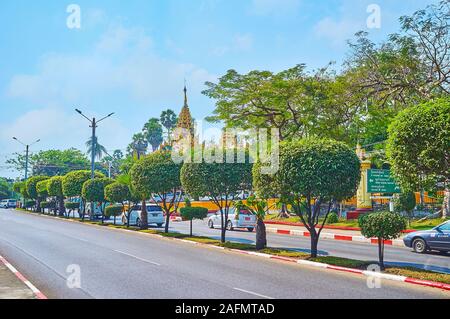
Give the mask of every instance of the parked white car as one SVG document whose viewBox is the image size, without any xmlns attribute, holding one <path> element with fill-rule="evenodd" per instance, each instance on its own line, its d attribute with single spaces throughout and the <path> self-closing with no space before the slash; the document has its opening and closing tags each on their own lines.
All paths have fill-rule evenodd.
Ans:
<svg viewBox="0 0 450 319">
<path fill-rule="evenodd" d="M 159 205 L 155 204 L 147 204 L 146 209 L 147 207 L 147 219 L 149 225 L 156 225 L 157 227 L 161 227 L 165 224 L 164 215 L 162 209 Z M 142 205 L 136 205 L 133 209 L 130 214 L 130 225 L 140 227 L 142 219 L 141 215 L 142 209 Z M 122 223 L 127 225 L 127 214 L 125 211 L 122 215 Z"/>
<path fill-rule="evenodd" d="M 15 208 L 17 205 L 17 201 L 13 199 L 6 199 L 1 201 L 0 206 L 2 208 Z"/>
<path fill-rule="evenodd" d="M 226 228 L 231 231 L 238 228 L 246 228 L 249 232 L 253 232 L 253 231 L 256 226 L 256 216 L 250 212 L 245 210 L 241 210 L 238 214 L 236 208 L 230 208 L 228 216 L 228 219 L 226 223 Z M 208 226 L 211 228 L 221 227 L 221 217 L 220 210 L 213 215 L 208 218 Z"/>
</svg>

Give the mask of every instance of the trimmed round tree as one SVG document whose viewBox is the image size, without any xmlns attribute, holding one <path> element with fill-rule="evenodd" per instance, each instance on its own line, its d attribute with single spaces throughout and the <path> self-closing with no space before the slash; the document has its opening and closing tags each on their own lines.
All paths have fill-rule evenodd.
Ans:
<svg viewBox="0 0 450 319">
<path fill-rule="evenodd" d="M 49 179 L 44 179 L 46 180 L 41 181 L 36 184 L 36 190 L 41 203 L 47 200 L 48 194 L 48 183 Z M 49 205 L 45 205 L 48 207 L 42 207 L 44 206 L 40 205 L 41 209 L 45 212 L 45 208 L 49 208 Z"/>
<path fill-rule="evenodd" d="M 41 198 L 38 193 L 37 188 L 37 183 L 48 179 L 48 177 L 46 176 L 34 176 L 29 178 L 26 182 L 26 191 L 28 195 L 29 198 L 32 199 L 36 201 L 36 211 L 40 212 L 41 210 L 40 206 Z"/>
<path fill-rule="evenodd" d="M 174 162 L 169 151 L 157 151 L 146 156 L 134 164 L 130 172 L 133 190 L 140 194 L 143 200 L 142 207 L 142 215 L 141 228 L 148 228 L 147 219 L 147 213 L 144 208 L 146 199 L 151 198 L 156 202 L 161 201 L 161 205 L 166 217 L 165 232 L 168 233 L 171 214 L 177 210 L 182 196 L 181 191 L 181 186 L 180 175 L 181 165 Z"/>
<path fill-rule="evenodd" d="M 389 137 L 387 145 L 387 155 L 396 178 L 405 189 L 422 190 L 424 184 L 442 182 L 445 190 L 442 212 L 442 217 L 446 218 L 449 214 L 450 204 L 450 98 L 441 98 L 411 107 L 399 113 L 388 129 Z"/>
<path fill-rule="evenodd" d="M 360 162 L 355 152 L 343 143 L 328 139 L 303 139 L 284 143 L 280 146 L 280 168 L 277 175 L 278 185 L 283 191 L 294 212 L 298 215 L 310 234 L 311 244 L 311 257 L 317 257 L 317 250 L 319 238 L 334 202 L 345 200 L 355 196 L 360 180 Z M 323 216 L 322 222 L 319 222 L 319 216 Z"/>
<path fill-rule="evenodd" d="M 367 238 L 378 238 L 378 246 L 379 262 L 381 270 L 385 270 L 384 263 L 384 246 L 385 240 L 391 240 L 400 237 L 401 233 L 406 227 L 406 220 L 401 215 L 397 213 L 385 212 L 381 212 L 377 213 L 372 213 L 359 220 L 359 224 L 361 228 L 361 234 Z"/>
<path fill-rule="evenodd" d="M 197 163 L 184 163 L 181 172 L 181 182 L 184 190 L 194 198 L 202 196 L 209 196 L 219 209 L 221 216 L 221 242 L 225 243 L 226 237 L 226 226 L 228 219 L 229 210 L 240 192 L 251 189 L 252 177 L 252 165 L 247 158 L 244 163 L 227 163 L 225 154 L 222 163 L 212 162 L 214 163 L 208 163 L 204 161 Z"/>
<path fill-rule="evenodd" d="M 188 206 L 180 209 L 181 216 L 186 220 L 190 220 L 190 236 L 192 236 L 193 235 L 192 230 L 192 223 L 194 219 L 202 220 L 207 217 L 208 213 L 208 209 L 203 207 L 194 207 Z"/>
<path fill-rule="evenodd" d="M 73 171 L 67 174 L 63 177 L 62 188 L 64 196 L 68 198 L 73 197 L 81 197 L 83 210 L 82 214 L 82 219 L 84 219 L 85 213 L 86 203 L 82 197 L 82 189 L 83 185 L 87 180 L 91 179 L 91 172 L 87 170 L 81 170 L 77 171 Z M 99 172 L 95 172 L 95 178 L 104 178 L 105 176 Z"/>
<path fill-rule="evenodd" d="M 128 185 L 117 182 L 107 185 L 104 190 L 105 198 L 105 199 L 111 203 L 120 203 L 121 205 L 121 212 L 124 211 L 124 202 L 131 199 L 131 193 Z M 116 222 L 116 216 L 114 216 L 114 225 Z M 131 202 L 130 205 L 131 207 Z"/>
<path fill-rule="evenodd" d="M 47 187 L 48 195 L 56 198 L 56 199 L 58 203 L 58 212 L 59 216 L 64 216 L 65 212 L 64 199 L 63 191 L 62 189 L 63 177 L 61 176 L 55 176 L 51 178 L 50 178 L 48 182 Z"/>
<path fill-rule="evenodd" d="M 123 205 L 110 205 L 105 208 L 105 215 L 108 217 L 114 217 L 114 225 L 116 225 L 116 217 L 120 215 L 123 211 Z"/>
<path fill-rule="evenodd" d="M 105 202 L 105 187 L 113 182 L 113 180 L 108 178 L 95 178 L 94 180 L 90 179 L 86 181 L 83 185 L 82 190 L 82 198 L 87 202 L 95 203 L 99 203 L 102 216 L 102 224 L 104 221 L 104 210 L 103 205 Z M 91 210 L 91 214 L 95 213 L 94 212 L 94 205 L 92 205 Z"/>
</svg>

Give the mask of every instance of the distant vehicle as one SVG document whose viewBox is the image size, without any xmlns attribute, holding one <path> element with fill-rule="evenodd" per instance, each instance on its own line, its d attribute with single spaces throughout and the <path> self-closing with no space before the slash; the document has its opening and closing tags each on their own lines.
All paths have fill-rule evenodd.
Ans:
<svg viewBox="0 0 450 319">
<path fill-rule="evenodd" d="M 93 210 L 91 207 L 91 203 L 89 202 L 87 203 L 86 204 L 86 214 L 93 217 L 93 219 L 101 219 L 102 215 L 102 209 L 100 204 L 94 203 L 93 208 L 94 206 Z M 107 204 L 104 204 L 106 208 Z M 105 219 L 107 219 L 106 216 Z"/>
<path fill-rule="evenodd" d="M 7 209 L 8 208 L 15 208 L 17 205 L 17 201 L 13 199 L 4 199 L 6 200 L 2 200 L 0 204 L 0 207 L 3 208 Z"/>
<path fill-rule="evenodd" d="M 228 216 L 228 220 L 226 222 L 226 228 L 231 231 L 238 228 L 246 228 L 249 232 L 253 232 L 253 231 L 256 226 L 256 216 L 250 212 L 246 210 L 241 210 L 238 214 L 236 208 L 230 208 Z M 221 219 L 220 210 L 213 215 L 208 218 L 208 226 L 212 229 L 216 227 L 221 227 Z"/>
<path fill-rule="evenodd" d="M 149 225 L 156 225 L 157 227 L 161 227 L 165 224 L 164 215 L 161 206 L 154 204 L 146 204 L 147 212 L 147 220 Z M 142 205 L 136 205 L 133 209 L 130 214 L 130 225 L 140 227 L 141 225 L 142 218 L 141 214 L 142 210 Z M 127 225 L 127 213 L 123 212 L 122 215 L 122 223 Z"/>
<path fill-rule="evenodd" d="M 404 244 L 408 247 L 412 248 L 417 253 L 424 253 L 431 250 L 443 252 L 450 252 L 450 221 L 448 221 L 430 230 L 413 232 L 409 234 L 403 238 Z"/>
</svg>

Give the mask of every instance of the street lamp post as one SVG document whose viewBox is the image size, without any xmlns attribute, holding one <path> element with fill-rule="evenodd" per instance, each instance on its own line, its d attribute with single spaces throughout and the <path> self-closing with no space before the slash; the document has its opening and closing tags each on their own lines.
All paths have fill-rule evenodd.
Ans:
<svg viewBox="0 0 450 319">
<path fill-rule="evenodd" d="M 111 113 L 101 119 L 97 121 L 95 117 L 91 119 L 90 119 L 82 113 L 79 109 L 75 109 L 75 111 L 85 118 L 91 123 L 90 127 L 92 128 L 92 137 L 91 154 L 91 178 L 94 179 L 95 175 L 95 158 L 97 142 L 96 139 L 96 132 L 97 124 L 104 120 L 104 119 L 108 118 L 113 115 L 115 113 Z"/>
</svg>

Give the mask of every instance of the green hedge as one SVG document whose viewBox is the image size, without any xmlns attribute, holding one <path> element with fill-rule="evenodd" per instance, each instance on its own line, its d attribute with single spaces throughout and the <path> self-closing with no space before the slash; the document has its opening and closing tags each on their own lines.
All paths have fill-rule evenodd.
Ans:
<svg viewBox="0 0 450 319">
<path fill-rule="evenodd" d="M 109 217 L 119 216 L 123 211 L 123 207 L 120 205 L 113 205 L 111 206 L 107 206 L 105 209 L 105 215 Z"/>
<path fill-rule="evenodd" d="M 70 210 L 79 209 L 80 205 L 80 203 L 76 202 L 65 202 L 65 204 L 64 204 L 66 209 Z"/>
</svg>

